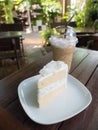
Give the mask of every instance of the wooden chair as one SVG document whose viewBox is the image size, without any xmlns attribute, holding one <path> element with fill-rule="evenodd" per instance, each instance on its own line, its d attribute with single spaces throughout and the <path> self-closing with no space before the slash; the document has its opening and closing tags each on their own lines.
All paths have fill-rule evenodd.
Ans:
<svg viewBox="0 0 98 130">
<path fill-rule="evenodd" d="M 0 32 L 7 31 L 23 31 L 23 24 L 21 23 L 14 23 L 12 24 L 0 24 Z M 20 42 L 22 49 L 22 50 L 24 54 L 24 50 L 23 43 L 24 37 L 22 37 L 24 36 L 20 37 Z"/>
<path fill-rule="evenodd" d="M 21 53 L 20 42 L 20 38 L 18 37 L 14 37 L 16 38 L 4 38 L 0 39 L 0 59 L 16 59 L 18 70 L 20 67 L 20 63 Z"/>
</svg>

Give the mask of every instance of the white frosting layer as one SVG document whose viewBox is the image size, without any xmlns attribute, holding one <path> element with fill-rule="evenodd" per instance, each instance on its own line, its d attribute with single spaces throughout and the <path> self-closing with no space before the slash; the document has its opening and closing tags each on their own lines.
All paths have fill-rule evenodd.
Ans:
<svg viewBox="0 0 98 130">
<path fill-rule="evenodd" d="M 39 72 L 42 77 L 45 77 L 53 74 L 54 73 L 64 69 L 66 72 L 67 74 L 68 70 L 68 65 L 66 64 L 62 61 L 52 61 L 50 62 L 39 71 L 41 72 Z"/>
<path fill-rule="evenodd" d="M 66 83 L 67 85 L 67 78 L 65 78 L 61 80 L 50 85 L 44 88 L 38 90 L 39 92 L 38 93 L 38 97 L 39 99 L 47 94 L 48 94 L 53 91 L 61 87 L 63 86 L 61 85 L 66 85 L 67 87 Z"/>
</svg>

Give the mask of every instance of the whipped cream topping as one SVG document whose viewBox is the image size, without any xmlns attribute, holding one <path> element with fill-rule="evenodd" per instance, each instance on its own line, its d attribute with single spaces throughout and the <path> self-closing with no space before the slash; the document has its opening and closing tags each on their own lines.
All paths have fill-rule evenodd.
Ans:
<svg viewBox="0 0 98 130">
<path fill-rule="evenodd" d="M 63 69 L 65 69 L 66 72 L 68 72 L 68 65 L 66 64 L 62 61 L 55 61 L 53 60 L 46 65 L 39 71 L 40 75 L 44 77 L 45 76 L 47 76 L 59 71 Z"/>
</svg>

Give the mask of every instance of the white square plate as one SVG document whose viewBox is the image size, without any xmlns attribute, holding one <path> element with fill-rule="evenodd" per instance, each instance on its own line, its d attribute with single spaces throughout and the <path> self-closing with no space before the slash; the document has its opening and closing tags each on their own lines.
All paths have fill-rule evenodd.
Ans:
<svg viewBox="0 0 98 130">
<path fill-rule="evenodd" d="M 23 108 L 26 113 L 31 119 L 32 120 L 40 124 L 45 124 L 45 125 L 57 123 L 68 119 L 76 115 L 85 109 L 91 103 L 92 99 L 92 97 L 90 93 L 86 87 L 80 82 L 76 79 L 70 75 L 68 75 L 68 85 L 66 91 L 65 91 L 60 95 L 58 96 L 52 101 L 43 107 L 42 108 L 38 108 L 37 105 L 37 80 L 39 79 L 39 75 L 37 75 L 32 77 L 31 77 L 21 82 L 18 87 L 18 94 L 20 102 Z"/>
</svg>

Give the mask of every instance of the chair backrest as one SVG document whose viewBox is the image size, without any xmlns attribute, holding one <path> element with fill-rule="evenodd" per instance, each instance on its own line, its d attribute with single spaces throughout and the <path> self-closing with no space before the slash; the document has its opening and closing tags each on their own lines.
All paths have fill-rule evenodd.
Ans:
<svg viewBox="0 0 98 130">
<path fill-rule="evenodd" d="M 23 27 L 22 23 L 15 23 L 17 24 L 13 23 L 15 24 L 0 24 L 0 31 L 23 31 Z"/>
<path fill-rule="evenodd" d="M 0 39 L 0 51 L 10 51 L 16 49 L 20 49 L 20 39 L 17 37 L 13 38 L 4 38 Z"/>
</svg>

